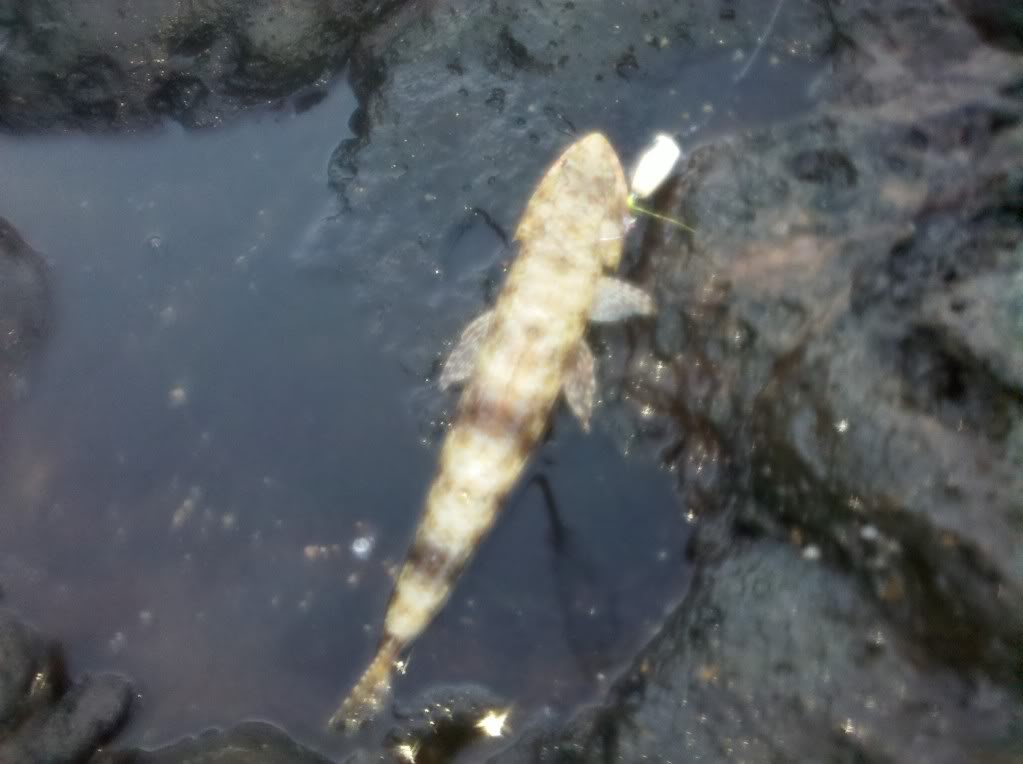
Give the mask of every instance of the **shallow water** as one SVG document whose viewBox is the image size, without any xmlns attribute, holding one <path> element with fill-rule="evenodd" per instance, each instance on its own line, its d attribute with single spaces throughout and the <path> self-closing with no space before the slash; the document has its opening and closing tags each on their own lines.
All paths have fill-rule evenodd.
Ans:
<svg viewBox="0 0 1023 764">
<path fill-rule="evenodd" d="M 122 669 L 137 680 L 143 699 L 131 736 L 144 743 L 164 739 L 203 725 L 255 714 L 294 723 L 316 708 L 293 700 L 311 695 L 301 662 L 288 657 L 311 651 L 298 635 L 320 607 L 346 613 L 344 579 L 358 566 L 371 581 L 378 568 L 353 564 L 348 555 L 309 561 L 305 546 L 349 544 L 358 520 L 371 517 L 377 534 L 389 529 L 379 506 L 415 506 L 429 460 L 407 418 L 388 415 L 410 380 L 401 368 L 378 352 L 338 284 L 325 287 L 296 274 L 288 255 L 307 223 L 330 208 L 324 166 L 355 104 L 346 87 L 336 87 L 328 99 L 304 114 L 267 114 L 254 123 L 193 135 L 171 125 L 156 133 L 115 137 L 5 138 L 1 160 L 7 177 L 2 210 L 51 262 L 57 307 L 54 332 L 31 378 L 30 391 L 10 419 L 0 456 L 0 489 L 6 512 L 2 574 L 10 602 L 67 643 L 74 667 Z M 358 645 L 362 635 L 336 627 L 326 654 L 336 659 Z M 382 465 L 399 458 L 408 480 L 381 482 Z"/>
<path fill-rule="evenodd" d="M 338 84 L 324 101 L 300 115 L 286 110 L 216 131 L 189 133 L 171 124 L 157 132 L 117 136 L 4 137 L 0 142 L 5 178 L 0 210 L 49 261 L 57 305 L 53 334 L 30 372 L 26 393 L 11 412 L 0 448 L 0 502 L 5 507 L 0 566 L 7 602 L 66 645 L 73 669 L 121 670 L 136 681 L 141 701 L 124 742 L 152 745 L 210 725 L 252 718 L 272 719 L 307 741 L 332 749 L 320 726 L 372 650 L 391 582 L 387 572 L 404 555 L 434 463 L 442 415 L 452 405 L 407 358 L 439 358 L 449 338 L 430 329 L 454 284 L 434 285 L 419 306 L 390 308 L 384 321 L 366 308 L 366 286 L 358 277 L 319 279 L 295 262 L 304 237 L 334 210 L 326 181 L 326 160 L 346 130 L 354 102 L 348 87 Z M 649 459 L 624 458 L 606 433 L 584 438 L 565 416 L 530 473 L 539 478 L 521 488 L 437 623 L 417 645 L 400 696 L 436 681 L 475 680 L 525 706 L 570 704 L 592 693 L 656 622 L 668 600 L 683 587 L 681 552 L 684 533 L 670 477 Z M 500 240 L 484 226 L 459 234 L 453 225 L 450 252 L 462 279 L 473 279 L 505 257 Z M 416 332 L 390 325 L 406 321 Z"/>
<path fill-rule="evenodd" d="M 346 223 L 327 184 L 327 163 L 356 105 L 348 86 L 338 81 L 320 103 L 300 113 L 286 107 L 215 130 L 190 133 L 175 125 L 144 133 L 113 136 L 0 137 L 0 210 L 50 262 L 56 305 L 54 329 L 0 435 L 0 571 L 6 602 L 65 644 L 73 669 L 120 670 L 133 678 L 141 696 L 123 743 L 152 746 L 200 728 L 266 718 L 325 751 L 341 747 L 321 726 L 374 649 L 394 570 L 411 538 L 454 396 L 440 395 L 430 378 L 465 314 L 466 292 L 495 291 L 508 253 L 500 231 L 481 210 L 449 223 L 436 279 L 371 250 L 346 257 L 342 271 L 318 269 L 308 255 Z M 413 649 L 410 667 L 396 689 L 401 699 L 436 682 L 477 681 L 509 699 L 524 717 L 546 705 L 564 711 L 598 692 L 684 590 L 686 525 L 672 477 L 641 449 L 626 455 L 597 411 L 595 432 L 586 438 L 564 413 L 443 613 Z M 789 115 L 808 104 L 812 68 L 763 56 L 740 83 L 745 60 L 724 54 L 684 69 L 673 83 L 654 83 L 693 107 L 680 118 L 693 142 L 719 131 Z M 619 114 L 609 105 L 609 129 L 645 144 L 644 113 Z"/>
</svg>

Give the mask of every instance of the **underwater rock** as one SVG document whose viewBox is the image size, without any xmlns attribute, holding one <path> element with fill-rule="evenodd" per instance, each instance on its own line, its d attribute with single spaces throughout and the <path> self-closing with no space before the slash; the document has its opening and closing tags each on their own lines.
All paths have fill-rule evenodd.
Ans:
<svg viewBox="0 0 1023 764">
<path fill-rule="evenodd" d="M 37 352 L 48 333 L 52 309 L 48 270 L 41 256 L 30 247 L 7 220 L 0 216 L 0 412 L 7 400 L 18 393 L 24 382 L 23 374 L 26 361 Z"/>
<path fill-rule="evenodd" d="M 349 273 L 356 267 L 369 293 L 381 295 L 374 312 L 423 300 L 421 283 L 448 285 L 466 276 L 444 258 L 455 232 L 481 217 L 503 238 L 508 240 L 536 181 L 548 163 L 573 140 L 594 129 L 603 131 L 627 163 L 662 129 L 689 129 L 708 116 L 701 110 L 721 91 L 691 73 L 713 66 L 714 82 L 730 81 L 739 70 L 733 56 L 751 56 L 772 14 L 764 3 L 727 3 L 735 11 L 723 18 L 719 0 L 625 4 L 607 1 L 580 3 L 465 3 L 444 0 L 410 5 L 360 39 L 352 55 L 350 79 L 361 106 L 351 121 L 356 136 L 337 147 L 328 170 L 344 213 L 324 222 L 296 258 L 311 271 L 326 274 Z M 758 60 L 779 56 L 778 67 L 793 74 L 788 80 L 776 79 L 783 94 L 757 110 L 757 120 L 810 108 L 814 97 L 806 88 L 818 71 L 814 62 L 825 54 L 829 38 L 819 10 L 801 10 L 797 15 L 781 14 Z M 452 337 L 482 307 L 489 285 L 453 290 L 444 312 Z M 722 97 L 721 111 L 731 107 Z M 367 263 L 365 251 L 376 253 Z"/>
<path fill-rule="evenodd" d="M 509 706 L 487 689 L 476 685 L 458 685 L 432 688 L 396 708 L 395 712 L 398 722 L 387 734 L 384 741 L 385 747 L 395 750 L 404 746 L 416 752 L 416 761 L 425 764 L 453 761 L 461 750 L 483 735 L 479 724 L 488 714 L 503 713 Z"/>
<path fill-rule="evenodd" d="M 966 17 L 970 20 L 989 43 L 1016 52 L 1023 52 L 1023 7 L 1016 3 L 1005 3 L 998 0 L 954 0 L 955 4 Z"/>
<path fill-rule="evenodd" d="M 329 764 L 329 760 L 297 744 L 278 728 L 262 722 L 245 722 L 225 731 L 211 730 L 163 748 L 150 752 L 110 753 L 99 757 L 98 764 Z"/>
<path fill-rule="evenodd" d="M 71 683 L 66 676 L 61 653 L 7 611 L 0 610 L 0 762 L 46 762 L 50 764 L 71 764 L 85 760 L 101 745 L 111 739 L 126 720 L 131 701 L 131 688 L 127 681 L 115 675 L 84 676 Z"/>
<path fill-rule="evenodd" d="M 917 647 L 886 620 L 855 580 L 835 565 L 809 558 L 792 544 L 750 535 L 732 538 L 717 559 L 701 559 L 701 572 L 685 602 L 609 693 L 607 701 L 559 733 L 532 734 L 492 763 L 639 761 L 924 761 L 946 764 L 970 761 L 996 761 L 1010 749 L 1007 739 L 1018 709 L 1011 691 L 984 680 L 976 680 L 917 657 Z"/>
<path fill-rule="evenodd" d="M 310 89 L 309 98 L 344 66 L 355 39 L 366 27 L 382 20 L 401 0 L 373 4 L 356 0 L 304 0 L 244 2 L 236 0 L 197 3 L 175 0 L 147 3 L 144 10 L 117 0 L 40 1 L 5 5 L 0 11 L 0 130 L 45 130 L 65 127 L 109 129 L 154 124 L 165 116 L 194 127 L 215 125 L 243 108 L 271 103 L 303 89 Z"/>
<path fill-rule="evenodd" d="M 679 756 L 704 761 L 1018 761 L 1023 754 L 1018 669 L 1023 641 L 1023 384 L 1023 105 L 1018 97 L 1023 61 L 984 46 L 964 17 L 934 14 L 919 27 L 898 20 L 922 16 L 924 3 L 891 3 L 892 20 L 869 16 L 861 3 L 845 3 L 845 53 L 836 57 L 835 82 L 856 83 L 856 91 L 833 91 L 819 113 L 787 125 L 750 132 L 697 149 L 677 183 L 657 197 L 658 208 L 696 228 L 696 234 L 652 222 L 637 254 L 637 281 L 657 292 L 659 324 L 620 360 L 623 381 L 615 419 L 632 422 L 630 441 L 656 445 L 677 474 L 685 502 L 700 518 L 690 551 L 696 578 L 690 595 L 603 702 L 561 731 L 532 733 L 498 761 L 634 761 Z M 922 71 L 920 34 L 955 42 L 942 66 Z"/>
</svg>

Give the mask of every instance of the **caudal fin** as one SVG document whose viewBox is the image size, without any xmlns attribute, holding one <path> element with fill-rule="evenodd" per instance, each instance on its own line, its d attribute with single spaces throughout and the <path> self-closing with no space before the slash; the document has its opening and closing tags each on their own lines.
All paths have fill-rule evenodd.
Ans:
<svg viewBox="0 0 1023 764">
<path fill-rule="evenodd" d="M 395 639 L 385 639 L 375 657 L 352 690 L 328 722 L 330 728 L 351 733 L 378 714 L 390 695 L 393 666 L 398 657 L 400 647 Z"/>
</svg>

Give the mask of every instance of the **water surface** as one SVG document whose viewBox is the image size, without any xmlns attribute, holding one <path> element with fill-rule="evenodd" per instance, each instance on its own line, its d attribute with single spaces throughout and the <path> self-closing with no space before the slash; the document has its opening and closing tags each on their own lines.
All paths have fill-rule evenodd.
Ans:
<svg viewBox="0 0 1023 764">
<path fill-rule="evenodd" d="M 337 751 L 321 725 L 374 648 L 393 573 L 411 537 L 453 397 L 437 393 L 427 373 L 449 344 L 446 298 L 499 266 L 508 253 L 493 230 L 452 220 L 448 257 L 461 264 L 454 280 L 411 286 L 423 299 L 375 313 L 371 305 L 389 301 L 353 272 L 320 279 L 299 263 L 304 239 L 336 213 L 325 170 L 355 105 L 350 90 L 340 83 L 313 109 L 270 111 L 236 125 L 194 134 L 170 124 L 158 131 L 106 137 L 76 135 L 0 138 L 0 210 L 50 262 L 56 302 L 54 330 L 0 439 L 0 503 L 4 508 L 0 571 L 8 603 L 65 644 L 73 669 L 121 670 L 136 681 L 141 700 L 124 742 L 153 745 L 202 728 L 250 718 L 270 719 L 306 741 Z M 686 532 L 670 477 L 651 458 L 625 456 L 601 427 L 588 438 L 562 413 L 526 480 L 439 619 L 416 647 L 399 696 L 441 681 L 479 681 L 528 710 L 542 704 L 564 709 L 593 694 L 649 632 L 685 580 L 680 558 Z"/>
</svg>

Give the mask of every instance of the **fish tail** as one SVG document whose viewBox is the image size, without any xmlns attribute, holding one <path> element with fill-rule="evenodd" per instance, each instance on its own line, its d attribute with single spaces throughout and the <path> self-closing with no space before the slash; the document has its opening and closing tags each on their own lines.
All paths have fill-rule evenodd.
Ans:
<svg viewBox="0 0 1023 764">
<path fill-rule="evenodd" d="M 329 728 L 350 733 L 358 729 L 378 713 L 390 695 L 392 671 L 401 649 L 401 644 L 393 637 L 385 637 L 372 661 L 352 690 L 328 722 Z"/>
</svg>

